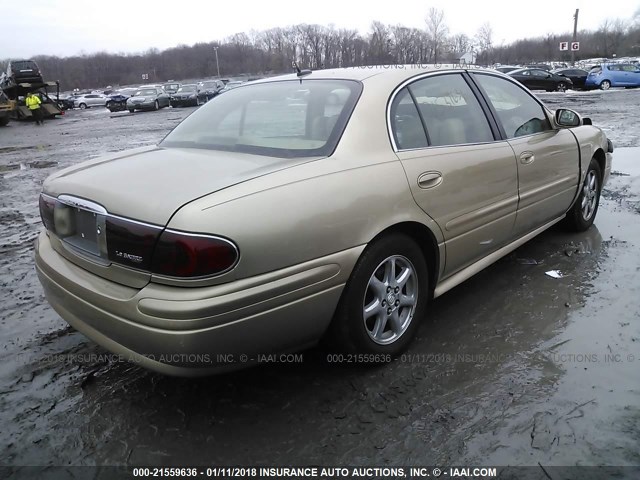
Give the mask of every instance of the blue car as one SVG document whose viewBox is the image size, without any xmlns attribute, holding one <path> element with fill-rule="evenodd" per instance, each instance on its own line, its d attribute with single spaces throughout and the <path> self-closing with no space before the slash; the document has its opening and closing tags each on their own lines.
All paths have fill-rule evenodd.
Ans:
<svg viewBox="0 0 640 480">
<path fill-rule="evenodd" d="M 592 68 L 589 72 L 585 84 L 586 88 L 599 88 L 603 90 L 607 90 L 612 87 L 636 87 L 640 86 L 640 68 L 635 64 L 617 63 L 615 64 L 604 64 Z"/>
</svg>

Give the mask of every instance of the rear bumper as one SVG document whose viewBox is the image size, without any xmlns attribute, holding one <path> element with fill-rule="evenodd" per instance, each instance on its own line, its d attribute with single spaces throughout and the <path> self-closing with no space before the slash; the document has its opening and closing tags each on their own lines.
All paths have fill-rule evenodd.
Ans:
<svg viewBox="0 0 640 480">
<path fill-rule="evenodd" d="M 155 106 L 155 100 L 154 102 L 136 103 L 127 103 L 126 105 L 127 109 L 139 109 L 137 110 L 146 109 L 153 109 Z"/>
<path fill-rule="evenodd" d="M 170 103 L 172 107 L 197 106 L 197 99 L 193 99 L 177 100 L 172 99 Z"/>
<path fill-rule="evenodd" d="M 152 370 L 171 375 L 194 376 L 241 368 L 260 361 L 260 355 L 294 351 L 316 344 L 329 325 L 344 285 L 364 246 L 355 248 L 278 271 L 213 287 L 189 288 L 170 287 L 151 283 L 141 289 L 125 287 L 88 272 L 65 259 L 54 250 L 46 233 L 42 232 L 37 241 L 35 257 L 37 272 L 48 300 L 57 313 L 73 327 L 108 350 Z"/>
</svg>

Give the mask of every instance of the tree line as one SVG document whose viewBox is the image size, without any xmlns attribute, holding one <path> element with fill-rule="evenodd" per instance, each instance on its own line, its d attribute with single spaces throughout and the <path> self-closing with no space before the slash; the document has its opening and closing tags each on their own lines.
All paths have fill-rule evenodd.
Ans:
<svg viewBox="0 0 640 480">
<path fill-rule="evenodd" d="M 443 10 L 431 8 L 425 17 L 425 28 L 412 28 L 373 21 L 368 32 L 362 34 L 356 30 L 311 24 L 303 24 L 233 35 L 221 41 L 183 45 L 164 50 L 150 49 L 144 53 L 132 54 L 101 52 L 67 57 L 47 56 L 34 56 L 47 80 L 59 80 L 63 90 L 92 88 L 210 77 L 217 76 L 218 68 L 222 77 L 271 75 L 291 71 L 291 65 L 294 60 L 303 68 L 317 69 L 382 64 L 446 63 L 459 61 L 460 54 L 472 51 L 479 65 L 504 64 L 519 64 L 543 61 L 568 61 L 571 53 L 558 51 L 559 41 L 571 41 L 571 33 L 553 34 L 496 45 L 491 25 L 485 22 L 474 35 L 450 33 Z M 597 30 L 583 30 L 578 33 L 578 39 L 581 43 L 576 58 L 640 56 L 640 8 L 631 20 L 605 19 Z M 0 63 L 0 68 L 6 68 L 6 61 Z"/>
</svg>

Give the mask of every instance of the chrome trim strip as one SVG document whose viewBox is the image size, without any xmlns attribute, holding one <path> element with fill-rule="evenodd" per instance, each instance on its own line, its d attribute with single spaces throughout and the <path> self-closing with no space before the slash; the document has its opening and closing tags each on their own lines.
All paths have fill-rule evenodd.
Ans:
<svg viewBox="0 0 640 480">
<path fill-rule="evenodd" d="M 103 215 L 107 214 L 107 210 L 101 205 L 97 203 L 81 198 L 65 194 L 61 194 L 55 199 L 66 205 L 88 211 L 94 213 L 102 214 Z"/>
<path fill-rule="evenodd" d="M 55 197 L 41 192 L 41 196 L 45 197 L 54 201 L 58 200 L 67 205 L 82 209 L 103 215 L 106 217 L 113 218 L 160 230 L 164 229 L 166 227 L 140 221 L 109 213 L 102 205 L 80 198 L 64 194 L 57 197 Z M 93 206 L 99 210 L 96 210 L 89 208 L 89 205 Z M 61 200 L 61 197 L 64 197 L 65 201 Z M 76 202 L 76 200 L 80 200 L 83 202 Z"/>
</svg>

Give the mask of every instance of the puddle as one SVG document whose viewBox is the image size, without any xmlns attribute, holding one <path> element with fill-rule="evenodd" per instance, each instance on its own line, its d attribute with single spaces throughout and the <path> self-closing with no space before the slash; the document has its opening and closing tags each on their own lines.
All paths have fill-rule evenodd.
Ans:
<svg viewBox="0 0 640 480">
<path fill-rule="evenodd" d="M 34 149 L 41 150 L 45 148 L 51 146 L 49 145 L 32 145 L 28 146 L 16 146 L 0 147 L 0 154 L 16 152 L 26 150 L 30 150 Z"/>
<path fill-rule="evenodd" d="M 57 166 L 59 162 L 53 161 L 34 161 L 34 162 L 14 164 L 4 165 L 0 165 L 0 173 L 12 171 L 16 170 L 39 169 L 47 168 Z"/>
</svg>

